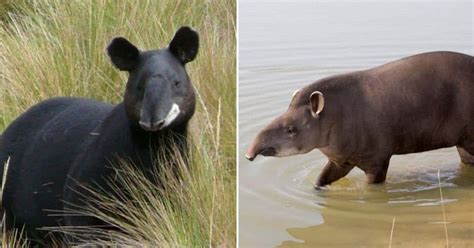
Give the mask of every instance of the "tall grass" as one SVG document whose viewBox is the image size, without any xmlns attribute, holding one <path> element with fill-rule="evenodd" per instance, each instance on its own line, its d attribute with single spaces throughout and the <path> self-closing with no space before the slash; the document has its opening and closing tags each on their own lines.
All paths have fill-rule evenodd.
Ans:
<svg viewBox="0 0 474 248">
<path fill-rule="evenodd" d="M 197 59 L 187 65 L 189 75 L 198 92 L 197 111 L 190 124 L 191 151 L 189 171 L 183 170 L 184 179 L 180 181 L 167 178 L 171 191 L 163 192 L 143 180 L 127 164 L 123 164 L 123 182 L 131 183 L 129 188 L 134 190 L 136 199 L 148 199 L 147 204 L 125 205 L 123 199 L 101 199 L 114 202 L 118 210 L 122 207 L 130 207 L 132 224 L 122 227 L 123 232 L 111 235 L 118 240 L 130 244 L 139 244 L 170 246 L 235 246 L 235 81 L 236 77 L 235 44 L 235 0 L 146 1 L 52 1 L 17 1 L 8 3 L 8 7 L 1 6 L 0 31 L 0 131 L 29 107 L 45 99 L 56 96 L 80 96 L 115 103 L 121 102 L 127 75 L 113 68 L 104 51 L 111 38 L 118 35 L 124 36 L 143 50 L 166 47 L 177 29 L 183 25 L 193 26 L 199 33 L 201 45 Z M 112 224 L 119 225 L 114 219 L 97 213 L 98 217 L 108 219 Z"/>
</svg>

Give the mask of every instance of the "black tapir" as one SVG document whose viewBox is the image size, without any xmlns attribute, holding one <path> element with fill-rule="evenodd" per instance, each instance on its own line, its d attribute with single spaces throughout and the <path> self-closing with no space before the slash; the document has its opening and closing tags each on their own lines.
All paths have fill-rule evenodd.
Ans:
<svg viewBox="0 0 474 248">
<path fill-rule="evenodd" d="M 199 46 L 199 37 L 197 32 L 188 27 L 181 27 L 177 32 L 167 48 L 157 50 L 141 51 L 123 37 L 114 38 L 107 47 L 107 52 L 112 62 L 119 70 L 128 72 L 129 76 L 123 102 L 116 105 L 80 98 L 62 97 L 44 101 L 32 107 L 10 124 L 3 134 L 0 143 L 0 161 L 2 165 L 10 158 L 3 198 L 2 208 L 6 213 L 8 227 L 25 227 L 28 237 L 41 237 L 46 233 L 37 231 L 37 228 L 63 225 L 70 226 L 101 225 L 97 219 L 83 216 L 78 217 L 64 216 L 57 212 L 65 207 L 66 203 L 72 206 L 85 206 L 88 201 L 76 193 L 83 191 L 81 187 L 86 186 L 107 188 L 105 179 L 114 172 L 110 163 L 116 157 L 127 158 L 145 169 L 152 169 L 153 155 L 158 149 L 175 144 L 186 154 L 186 145 L 187 125 L 195 110 L 195 92 L 184 66 L 196 57 Z"/>
<path fill-rule="evenodd" d="M 248 160 L 253 160 L 257 155 L 282 157 L 306 153 L 317 148 L 330 159 L 316 182 L 316 187 L 327 185 L 345 176 L 352 168 L 357 167 L 365 172 L 368 183 L 381 183 L 385 181 L 391 155 L 420 152 L 447 147 L 457 146 L 462 162 L 474 165 L 474 58 L 468 55 L 452 52 L 430 52 L 405 58 L 371 69 L 323 78 L 295 92 L 287 111 L 274 120 L 257 135 L 246 154 Z"/>
</svg>

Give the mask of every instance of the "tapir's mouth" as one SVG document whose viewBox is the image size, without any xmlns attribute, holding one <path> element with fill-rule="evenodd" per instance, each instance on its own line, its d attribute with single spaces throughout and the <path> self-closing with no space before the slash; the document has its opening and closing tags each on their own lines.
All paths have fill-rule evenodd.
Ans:
<svg viewBox="0 0 474 248">
<path fill-rule="evenodd" d="M 272 147 L 267 147 L 260 151 L 260 154 L 264 156 L 274 156 L 276 153 L 276 148 Z"/>
<path fill-rule="evenodd" d="M 142 121 L 139 121 L 139 124 L 143 130 L 151 132 L 154 132 L 163 129 L 165 122 L 165 120 L 163 120 L 152 124 L 146 123 Z"/>
<path fill-rule="evenodd" d="M 248 153 L 245 155 L 248 160 L 253 161 L 257 155 L 270 156 L 275 156 L 277 152 L 276 153 L 277 149 L 274 147 L 267 147 L 255 153 Z"/>
</svg>

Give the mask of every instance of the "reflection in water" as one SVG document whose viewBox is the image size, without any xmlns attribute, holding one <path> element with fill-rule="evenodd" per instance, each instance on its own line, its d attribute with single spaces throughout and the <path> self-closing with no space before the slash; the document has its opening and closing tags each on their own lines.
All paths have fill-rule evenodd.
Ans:
<svg viewBox="0 0 474 248">
<path fill-rule="evenodd" d="M 244 158 L 244 153 L 255 134 L 270 121 L 287 109 L 292 93 L 297 89 L 323 77 L 373 67 L 396 59 L 423 52 L 441 50 L 451 50 L 474 55 L 472 23 L 473 1 L 446 1 L 442 2 L 424 1 L 399 2 L 395 1 L 371 2 L 329 1 L 281 2 L 241 0 L 239 5 L 239 247 L 388 247 L 392 221 L 396 219 L 392 247 L 443 247 L 445 238 L 437 174 L 440 169 L 450 244 L 456 247 L 474 246 L 474 169 L 459 165 L 460 160 L 455 147 L 428 152 L 392 157 L 386 183 L 378 186 L 366 185 L 364 173 L 355 168 L 349 175 L 323 191 L 314 191 L 313 185 L 323 166 L 327 159 L 317 150 L 307 154 L 285 158 L 267 158 L 259 157 L 251 163 Z"/>
<path fill-rule="evenodd" d="M 355 189 L 350 185 L 338 186 L 322 192 L 315 193 L 324 198 L 325 202 L 320 212 L 324 220 L 323 224 L 299 228 L 288 228 L 287 232 L 297 240 L 284 241 L 277 247 L 388 247 L 393 218 L 395 218 L 395 225 L 392 245 L 406 247 L 438 247 L 445 242 L 444 226 L 439 189 L 437 170 L 430 170 L 423 174 L 393 175 L 391 182 L 383 185 L 368 185 L 356 194 L 351 190 L 345 189 Z M 461 165 L 457 170 L 442 171 L 441 185 L 445 197 L 444 201 L 450 244 L 454 247 L 472 247 L 474 243 L 474 231 L 473 227 L 474 213 L 471 208 L 474 204 L 473 194 L 474 186 L 474 168 Z M 457 167 L 445 165 L 446 167 L 455 169 Z M 457 202 L 461 197 L 463 202 Z M 458 204 L 449 204 L 456 201 Z M 462 186 L 462 190 L 456 188 Z"/>
</svg>

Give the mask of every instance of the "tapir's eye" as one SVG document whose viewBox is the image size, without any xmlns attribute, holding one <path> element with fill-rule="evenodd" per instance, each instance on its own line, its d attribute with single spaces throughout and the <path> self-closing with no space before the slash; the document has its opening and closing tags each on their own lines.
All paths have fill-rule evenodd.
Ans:
<svg viewBox="0 0 474 248">
<path fill-rule="evenodd" d="M 293 126 L 289 126 L 287 130 L 287 133 L 290 134 L 294 134 L 295 132 L 295 127 Z"/>
<path fill-rule="evenodd" d="M 181 83 L 179 82 L 181 81 L 175 81 L 174 84 L 175 87 L 179 87 Z"/>
</svg>

